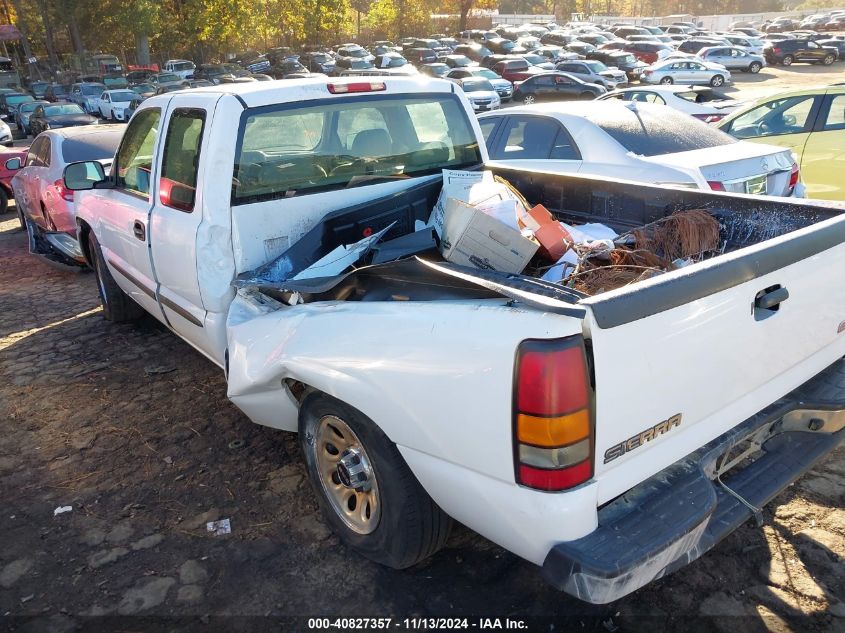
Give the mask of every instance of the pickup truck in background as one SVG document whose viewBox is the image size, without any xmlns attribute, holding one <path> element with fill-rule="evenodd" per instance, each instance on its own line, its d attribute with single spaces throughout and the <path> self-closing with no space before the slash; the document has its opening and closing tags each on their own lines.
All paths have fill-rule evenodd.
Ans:
<svg viewBox="0 0 845 633">
<path fill-rule="evenodd" d="M 348 546 L 374 560 L 399 569 L 413 565 L 444 545 L 453 518 L 538 566 L 553 585 L 586 601 L 607 604 L 699 557 L 752 516 L 841 442 L 845 430 L 845 209 L 802 201 L 708 192 L 516 169 L 494 169 L 526 197 L 568 223 L 603 222 L 622 231 L 685 209 L 706 209 L 719 220 L 724 254 L 592 298 L 535 278 L 456 266 L 434 256 L 391 259 L 344 273 L 314 278 L 298 274 L 337 248 L 386 231 L 384 241 L 406 236 L 428 220 L 442 186 L 441 169 L 479 169 L 488 161 L 480 128 L 465 97 L 449 81 L 402 78 L 316 78 L 277 83 L 232 84 L 156 96 L 145 101 L 128 124 L 108 178 L 96 161 L 67 166 L 64 186 L 76 192 L 79 245 L 96 273 L 105 318 L 128 322 L 147 311 L 226 372 L 229 398 L 254 422 L 298 433 L 308 475 L 327 520 Z"/>
</svg>

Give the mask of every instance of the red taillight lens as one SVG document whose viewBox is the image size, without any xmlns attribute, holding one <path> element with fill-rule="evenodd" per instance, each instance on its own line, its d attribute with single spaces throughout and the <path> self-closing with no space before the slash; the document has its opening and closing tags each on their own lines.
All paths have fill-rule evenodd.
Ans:
<svg viewBox="0 0 845 633">
<path fill-rule="evenodd" d="M 789 186 L 790 192 L 798 184 L 800 177 L 800 172 L 799 167 L 797 163 L 793 163 L 791 170 L 790 178 L 789 182 Z"/>
<path fill-rule="evenodd" d="M 782 51 L 782 49 L 778 47 L 772 49 L 775 54 L 780 54 Z"/>
<path fill-rule="evenodd" d="M 60 197 L 66 201 L 70 202 L 74 202 L 74 192 L 66 188 L 62 179 L 54 181 L 53 185 L 57 192 Z"/>
<path fill-rule="evenodd" d="M 520 346 L 517 355 L 514 403 L 514 431 L 516 478 L 518 484 L 545 491 L 556 491 L 568 489 L 588 481 L 593 475 L 593 436 L 591 410 L 591 391 L 583 342 L 579 336 L 564 339 L 524 341 Z"/>
<path fill-rule="evenodd" d="M 726 191 L 726 189 L 723 183 L 718 181 L 708 181 L 708 185 L 710 186 L 711 190 L 718 191 Z"/>
<path fill-rule="evenodd" d="M 642 74 L 646 75 L 650 75 L 653 74 L 653 71 L 649 69 L 645 69 Z"/>
<path fill-rule="evenodd" d="M 354 82 L 350 83 L 345 83 L 327 84 L 327 87 L 330 93 L 335 94 L 357 93 L 366 92 L 382 91 L 386 90 L 386 86 L 384 82 Z"/>
</svg>

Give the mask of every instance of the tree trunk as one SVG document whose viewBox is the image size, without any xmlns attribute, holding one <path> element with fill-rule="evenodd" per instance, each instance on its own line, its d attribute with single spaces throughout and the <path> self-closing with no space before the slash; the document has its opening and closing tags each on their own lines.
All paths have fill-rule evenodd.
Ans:
<svg viewBox="0 0 845 633">
<path fill-rule="evenodd" d="M 45 40 L 48 57 L 51 68 L 55 71 L 59 65 L 58 59 L 55 48 L 54 37 L 54 31 L 48 6 L 45 0 L 40 0 L 39 5 L 45 30 Z"/>
<path fill-rule="evenodd" d="M 460 12 L 459 31 L 463 31 L 467 29 L 468 14 L 474 2 L 474 0 L 467 1 L 465 0 L 460 3 Z"/>
<path fill-rule="evenodd" d="M 69 29 L 75 52 L 81 58 L 84 56 L 85 50 L 76 16 L 72 11 L 69 17 Z"/>
<path fill-rule="evenodd" d="M 15 9 L 16 17 L 16 25 L 21 34 L 21 41 L 27 62 L 30 57 L 32 57 L 32 52 L 26 27 L 21 18 L 24 14 L 22 9 L 20 0 L 12 0 L 12 3 Z"/>
<path fill-rule="evenodd" d="M 140 65 L 150 65 L 149 35 L 136 35 L 136 53 L 137 63 Z"/>
</svg>

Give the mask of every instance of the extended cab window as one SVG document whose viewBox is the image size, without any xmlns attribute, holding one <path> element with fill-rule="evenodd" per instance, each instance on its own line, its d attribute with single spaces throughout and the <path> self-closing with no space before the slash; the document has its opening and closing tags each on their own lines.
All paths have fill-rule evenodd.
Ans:
<svg viewBox="0 0 845 633">
<path fill-rule="evenodd" d="M 435 96 L 401 96 L 379 95 L 327 100 L 309 107 L 293 104 L 274 105 L 247 111 L 241 123 L 233 183 L 233 205 L 362 184 L 378 179 L 438 173 L 442 168 L 459 168 L 477 165 L 481 160 L 477 139 L 464 109 L 454 94 Z"/>
<path fill-rule="evenodd" d="M 194 208 L 200 151 L 206 111 L 199 109 L 176 109 L 170 117 L 165 142 L 162 163 L 162 171 L 159 183 L 160 201 L 166 206 L 190 213 Z"/>
<path fill-rule="evenodd" d="M 113 169 L 116 187 L 140 194 L 149 195 L 153 154 L 159 126 L 161 114 L 160 109 L 152 108 L 137 113 L 132 119 L 127 128 L 117 153 Z"/>
</svg>

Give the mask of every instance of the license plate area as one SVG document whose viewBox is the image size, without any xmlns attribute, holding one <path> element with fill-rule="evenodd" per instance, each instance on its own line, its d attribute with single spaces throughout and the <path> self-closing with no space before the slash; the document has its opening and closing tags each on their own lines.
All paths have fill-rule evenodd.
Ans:
<svg viewBox="0 0 845 633">
<path fill-rule="evenodd" d="M 713 479 L 724 476 L 732 470 L 744 468 L 763 454 L 762 446 L 773 434 L 776 424 L 767 424 L 748 435 L 734 444 L 716 460 L 715 468 L 713 472 Z"/>
<path fill-rule="evenodd" d="M 756 195 L 765 195 L 767 192 L 767 175 L 762 175 L 746 180 L 745 183 L 745 189 L 746 193 Z"/>
</svg>

